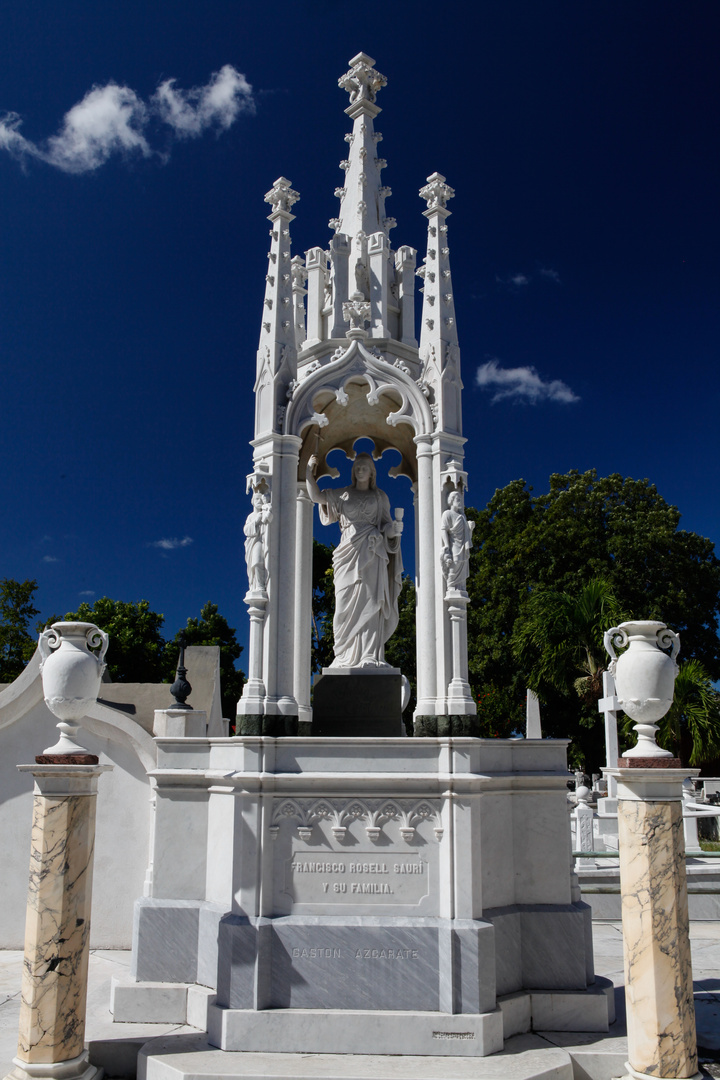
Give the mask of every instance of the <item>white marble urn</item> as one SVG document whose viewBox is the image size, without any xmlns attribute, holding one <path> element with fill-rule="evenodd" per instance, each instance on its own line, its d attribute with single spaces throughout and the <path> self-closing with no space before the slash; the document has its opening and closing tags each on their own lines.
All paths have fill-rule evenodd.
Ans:
<svg viewBox="0 0 720 1080">
<path fill-rule="evenodd" d="M 38 644 L 42 659 L 40 667 L 45 702 L 48 708 L 61 722 L 57 725 L 61 732 L 60 742 L 45 753 L 75 753 L 80 749 L 74 739 L 79 723 L 96 700 L 105 666 L 104 659 L 109 641 L 108 635 L 93 624 L 82 622 L 57 622 L 40 634 Z M 92 652 L 99 646 L 99 653 Z"/>
<path fill-rule="evenodd" d="M 670 752 L 662 750 L 655 744 L 656 723 L 669 711 L 673 700 L 675 679 L 678 671 L 677 658 L 680 648 L 680 640 L 677 634 L 660 621 L 639 620 L 625 622 L 605 632 L 604 645 L 611 658 L 610 671 L 615 680 L 616 692 L 622 710 L 634 720 L 638 738 L 637 746 L 628 751 L 625 756 L 672 756 Z M 626 647 L 618 657 L 614 649 Z M 673 653 L 663 651 L 671 647 Z"/>
</svg>

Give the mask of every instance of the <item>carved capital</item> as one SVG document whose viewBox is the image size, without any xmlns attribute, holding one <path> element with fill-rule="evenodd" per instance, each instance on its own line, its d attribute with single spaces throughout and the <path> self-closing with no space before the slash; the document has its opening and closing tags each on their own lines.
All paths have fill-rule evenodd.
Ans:
<svg viewBox="0 0 720 1080">
<path fill-rule="evenodd" d="M 327 253 L 323 248 L 319 247 L 309 249 L 306 253 L 306 267 L 308 270 L 320 267 L 324 270 L 327 265 Z"/>
</svg>

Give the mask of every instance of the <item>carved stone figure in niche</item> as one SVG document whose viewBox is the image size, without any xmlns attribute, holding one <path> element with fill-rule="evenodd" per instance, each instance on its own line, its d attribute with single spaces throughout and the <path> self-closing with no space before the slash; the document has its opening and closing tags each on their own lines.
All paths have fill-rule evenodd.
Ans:
<svg viewBox="0 0 720 1080">
<path fill-rule="evenodd" d="M 269 556 L 268 535 L 268 527 L 272 519 L 272 513 L 269 495 L 256 490 L 252 497 L 253 509 L 247 518 L 244 526 L 245 542 L 245 554 L 250 592 L 266 591 L 268 582 L 268 560 Z"/>
<path fill-rule="evenodd" d="M 355 272 L 356 292 L 361 293 L 366 300 L 370 300 L 370 281 L 369 272 L 367 264 L 367 241 L 364 233 L 361 231 L 356 235 L 355 242 L 355 248 L 357 255 L 357 261 L 355 267 Z"/>
<path fill-rule="evenodd" d="M 331 667 L 350 668 L 385 665 L 384 646 L 396 628 L 398 620 L 398 598 L 402 582 L 401 534 L 403 527 L 398 510 L 398 520 L 392 519 L 388 496 L 376 486 L 376 467 L 370 454 L 360 453 L 352 467 L 352 483 L 349 487 L 319 489 L 314 474 L 318 459 L 313 455 L 309 460 L 307 470 L 307 487 L 310 498 L 318 504 L 321 522 L 325 525 L 340 522 L 341 540 L 333 555 L 335 593 L 334 640 L 334 659 Z"/>
<path fill-rule="evenodd" d="M 451 493 L 448 500 L 448 509 L 444 511 L 441 521 L 441 529 L 443 549 L 441 556 L 442 569 L 448 589 L 464 590 L 467 580 L 472 537 L 475 522 L 468 522 L 464 510 L 463 496 L 461 491 L 457 490 Z"/>
</svg>

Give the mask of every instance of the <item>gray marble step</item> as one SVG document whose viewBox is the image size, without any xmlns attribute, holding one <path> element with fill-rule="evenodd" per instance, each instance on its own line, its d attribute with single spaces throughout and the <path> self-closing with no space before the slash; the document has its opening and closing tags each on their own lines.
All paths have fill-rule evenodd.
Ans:
<svg viewBox="0 0 720 1080">
<path fill-rule="evenodd" d="M 503 1052 L 487 1057 L 431 1057 L 427 1056 L 253 1053 L 224 1052 L 211 1047 L 202 1036 L 182 1035 L 156 1039 L 145 1045 L 139 1054 L 137 1080 L 279 1080 L 422 1080 L 573 1080 L 572 1060 L 567 1052 L 534 1035 L 522 1035 L 509 1040 Z"/>
</svg>

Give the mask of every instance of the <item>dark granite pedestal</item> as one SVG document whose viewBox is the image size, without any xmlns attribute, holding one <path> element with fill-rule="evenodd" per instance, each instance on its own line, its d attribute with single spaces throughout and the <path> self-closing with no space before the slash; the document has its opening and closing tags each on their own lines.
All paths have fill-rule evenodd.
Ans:
<svg viewBox="0 0 720 1080">
<path fill-rule="evenodd" d="M 336 675 L 327 669 L 315 680 L 313 698 L 313 717 L 311 731 L 312 736 L 339 737 L 396 737 L 405 735 L 401 710 L 402 676 L 395 668 L 381 674 L 357 672 Z"/>
</svg>

